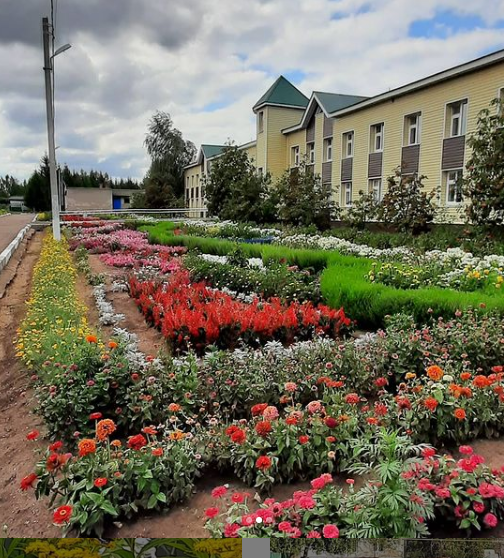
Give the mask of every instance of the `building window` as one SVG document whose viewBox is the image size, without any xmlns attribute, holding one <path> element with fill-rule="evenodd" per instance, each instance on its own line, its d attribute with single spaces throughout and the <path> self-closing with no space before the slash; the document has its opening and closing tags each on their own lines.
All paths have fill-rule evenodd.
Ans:
<svg viewBox="0 0 504 558">
<path fill-rule="evenodd" d="M 462 180 L 462 170 L 453 170 L 445 173 L 446 177 L 446 201 L 447 205 L 456 205 L 461 204 L 463 200 L 461 178 Z"/>
<path fill-rule="evenodd" d="M 328 138 L 324 140 L 324 144 L 325 162 L 331 162 L 332 160 L 332 138 Z"/>
<path fill-rule="evenodd" d="M 196 199 L 199 199 L 199 187 L 196 187 L 196 193 L 195 195 Z"/>
<path fill-rule="evenodd" d="M 467 115 L 467 100 L 463 100 L 447 105 L 447 112 L 446 119 L 447 123 L 446 132 L 446 137 L 453 137 L 465 135 L 466 131 Z"/>
<path fill-rule="evenodd" d="M 257 170 L 258 175 L 261 176 L 263 175 L 263 168 L 261 167 L 260 166 Z"/>
<path fill-rule="evenodd" d="M 313 142 L 307 144 L 307 148 L 308 158 L 310 164 L 314 164 L 315 162 L 315 143 Z"/>
<path fill-rule="evenodd" d="M 342 185 L 342 205 L 345 207 L 350 207 L 352 204 L 352 182 L 344 182 Z"/>
<path fill-rule="evenodd" d="M 194 187 L 191 187 L 191 200 L 194 200 Z"/>
<path fill-rule="evenodd" d="M 382 180 L 383 179 L 379 178 L 377 179 L 373 179 L 369 180 L 369 193 L 372 193 L 374 198 L 376 202 L 381 202 L 382 198 Z"/>
<path fill-rule="evenodd" d="M 349 158 L 353 157 L 354 139 L 354 133 L 352 132 L 348 132 L 344 134 L 343 135 L 343 158 Z"/>
<path fill-rule="evenodd" d="M 197 174 L 196 177 L 196 184 L 199 184 L 199 174 Z"/>
<path fill-rule="evenodd" d="M 258 114 L 258 133 L 262 133 L 264 130 L 264 112 L 262 111 L 261 110 Z"/>
<path fill-rule="evenodd" d="M 405 117 L 404 134 L 404 145 L 407 146 L 416 145 L 420 143 L 421 123 L 421 113 L 416 113 Z"/>
<path fill-rule="evenodd" d="M 294 167 L 298 167 L 300 162 L 300 151 L 299 146 L 295 146 L 291 148 L 291 166 Z"/>
<path fill-rule="evenodd" d="M 370 151 L 372 153 L 379 152 L 383 152 L 383 147 L 384 125 L 385 124 L 382 123 L 371 126 Z"/>
<path fill-rule="evenodd" d="M 503 114 L 504 116 L 504 87 L 499 90 L 498 101 L 499 99 L 498 111 L 498 115 L 502 116 Z"/>
</svg>

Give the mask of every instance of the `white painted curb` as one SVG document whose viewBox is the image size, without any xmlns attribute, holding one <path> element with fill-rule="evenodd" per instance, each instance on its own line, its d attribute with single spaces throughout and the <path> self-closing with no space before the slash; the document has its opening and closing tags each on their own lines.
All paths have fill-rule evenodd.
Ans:
<svg viewBox="0 0 504 558">
<path fill-rule="evenodd" d="M 32 224 L 28 224 L 21 230 L 15 238 L 0 255 L 0 272 L 4 269 L 10 260 L 13 254 L 19 246 L 23 240 L 30 229 Z"/>
</svg>

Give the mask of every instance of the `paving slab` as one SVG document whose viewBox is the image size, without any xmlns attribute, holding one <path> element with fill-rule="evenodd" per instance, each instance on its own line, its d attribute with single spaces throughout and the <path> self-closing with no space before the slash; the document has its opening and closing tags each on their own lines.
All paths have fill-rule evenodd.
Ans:
<svg viewBox="0 0 504 558">
<path fill-rule="evenodd" d="M 33 220 L 35 214 L 24 213 L 19 214 L 15 214 L 0 216 L 0 254 L 12 242 L 23 228 Z"/>
</svg>

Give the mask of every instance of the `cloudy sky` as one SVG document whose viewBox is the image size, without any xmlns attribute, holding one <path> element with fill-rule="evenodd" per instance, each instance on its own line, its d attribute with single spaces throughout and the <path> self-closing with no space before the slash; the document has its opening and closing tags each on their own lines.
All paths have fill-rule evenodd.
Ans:
<svg viewBox="0 0 504 558">
<path fill-rule="evenodd" d="M 253 139 L 255 127 L 251 107 L 280 73 L 292 80 L 308 97 L 313 89 L 370 96 L 504 47 L 504 0 L 254 0 L 57 0 L 57 44 L 71 43 L 73 48 L 56 59 L 57 158 L 75 168 L 98 168 L 116 177 L 142 178 L 149 164 L 143 144 L 148 118 L 158 109 L 169 112 L 184 136 L 196 143 L 223 143 L 229 138 L 241 143 Z M 23 178 L 28 177 L 47 147 L 41 41 L 41 17 L 50 13 L 50 0 L 0 0 L 0 175 L 8 173 Z"/>
</svg>

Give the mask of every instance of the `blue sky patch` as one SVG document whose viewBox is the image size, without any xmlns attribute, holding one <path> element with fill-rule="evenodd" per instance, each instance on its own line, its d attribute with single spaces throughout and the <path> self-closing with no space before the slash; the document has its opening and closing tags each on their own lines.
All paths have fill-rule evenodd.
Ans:
<svg viewBox="0 0 504 558">
<path fill-rule="evenodd" d="M 476 15 L 461 15 L 457 14 L 452 11 L 447 10 L 445 11 L 438 11 L 434 17 L 429 19 L 415 21 L 410 25 L 409 32 L 409 36 L 418 38 L 422 37 L 429 38 L 445 38 L 456 33 L 465 32 L 478 28 L 485 28 L 487 27 L 481 17 Z"/>
<path fill-rule="evenodd" d="M 307 76 L 307 73 L 306 73 L 299 69 L 295 70 L 283 72 L 284 77 L 291 82 L 295 84 L 297 84 L 304 80 Z"/>
<path fill-rule="evenodd" d="M 221 109 L 225 108 L 230 105 L 230 101 L 228 100 L 218 100 L 220 101 L 216 101 L 209 103 L 202 108 L 203 113 L 204 112 L 214 112 Z"/>
</svg>

